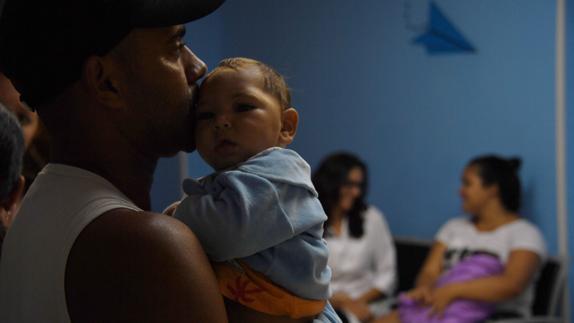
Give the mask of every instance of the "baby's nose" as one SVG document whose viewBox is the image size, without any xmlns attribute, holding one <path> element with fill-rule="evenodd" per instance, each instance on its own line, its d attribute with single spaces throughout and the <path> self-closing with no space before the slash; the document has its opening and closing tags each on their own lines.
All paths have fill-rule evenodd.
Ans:
<svg viewBox="0 0 574 323">
<path fill-rule="evenodd" d="M 231 128 L 231 121 L 226 116 L 222 115 L 223 116 L 218 116 L 215 123 L 215 128 L 218 130 L 222 129 L 226 129 Z"/>
</svg>

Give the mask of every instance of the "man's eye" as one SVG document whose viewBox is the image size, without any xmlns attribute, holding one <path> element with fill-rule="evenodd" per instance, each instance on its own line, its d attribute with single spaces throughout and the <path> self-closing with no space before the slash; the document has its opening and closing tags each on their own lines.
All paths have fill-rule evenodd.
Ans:
<svg viewBox="0 0 574 323">
<path fill-rule="evenodd" d="M 175 52 L 177 56 L 180 56 L 184 49 L 185 49 L 186 45 L 185 43 L 181 42 L 180 42 L 176 44 L 174 52 Z"/>
<path fill-rule="evenodd" d="M 235 110 L 238 112 L 243 112 L 250 111 L 256 108 L 255 106 L 248 104 L 238 104 Z"/>
<path fill-rule="evenodd" d="M 209 120 L 214 118 L 214 113 L 210 112 L 201 112 L 197 114 L 197 120 Z"/>
</svg>

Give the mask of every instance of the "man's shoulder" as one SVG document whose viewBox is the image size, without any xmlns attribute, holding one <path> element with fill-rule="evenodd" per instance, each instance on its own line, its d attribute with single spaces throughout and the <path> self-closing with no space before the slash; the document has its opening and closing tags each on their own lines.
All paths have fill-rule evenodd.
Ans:
<svg viewBox="0 0 574 323">
<path fill-rule="evenodd" d="M 103 214 L 85 227 L 76 240 L 68 257 L 66 276 L 67 282 L 80 282 L 79 286 L 85 283 L 84 279 L 117 279 L 136 282 L 139 280 L 143 281 L 159 269 L 167 273 L 172 269 L 162 267 L 167 263 L 175 263 L 187 255 L 192 254 L 202 257 L 204 252 L 192 231 L 179 221 L 164 215 L 147 212 L 124 209 L 114 209 Z M 126 272 L 125 267 L 131 268 L 130 273 Z"/>
<path fill-rule="evenodd" d="M 171 248 L 182 243 L 194 244 L 198 243 L 193 233 L 189 228 L 179 221 L 169 216 L 164 215 L 151 212 L 131 210 L 132 209 L 118 208 L 104 213 L 88 225 L 80 234 L 74 246 L 81 248 L 85 247 L 89 248 L 93 243 L 100 248 L 110 247 L 109 253 L 112 255 L 117 252 L 123 252 L 119 247 L 132 248 L 141 248 L 143 244 L 150 248 L 158 249 L 167 248 Z"/>
<path fill-rule="evenodd" d="M 192 310 L 202 313 L 194 304 L 203 304 L 201 300 L 195 300 L 192 291 L 205 290 L 209 295 L 205 298 L 213 303 L 215 308 L 223 307 L 218 302 L 217 286 L 206 257 L 194 234 L 183 224 L 177 220 L 164 215 L 125 209 L 114 209 L 103 214 L 87 226 L 77 239 L 68 258 L 66 273 L 66 297 L 71 318 L 81 320 L 86 317 L 121 317 L 128 321 L 142 321 L 146 315 L 172 315 L 162 309 L 177 305 L 182 307 L 170 312 L 175 316 L 178 312 L 182 317 L 194 315 Z M 97 313 L 90 313 L 94 308 L 95 303 L 101 310 Z M 136 309 L 141 317 L 134 319 Z"/>
</svg>

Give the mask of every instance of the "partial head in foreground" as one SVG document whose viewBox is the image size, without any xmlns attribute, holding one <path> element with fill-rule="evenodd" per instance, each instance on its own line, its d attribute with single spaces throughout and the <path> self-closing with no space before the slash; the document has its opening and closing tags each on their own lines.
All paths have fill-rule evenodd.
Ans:
<svg viewBox="0 0 574 323">
<path fill-rule="evenodd" d="M 17 210 L 24 187 L 24 180 L 21 175 L 22 167 L 22 162 L 25 148 L 22 130 L 15 116 L 0 104 L 0 227 L 7 228 L 9 227 Z"/>
</svg>

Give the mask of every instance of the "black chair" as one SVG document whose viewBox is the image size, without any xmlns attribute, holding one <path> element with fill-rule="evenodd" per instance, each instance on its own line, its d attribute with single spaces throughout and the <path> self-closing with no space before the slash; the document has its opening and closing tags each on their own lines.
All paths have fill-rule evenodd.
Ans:
<svg viewBox="0 0 574 323">
<path fill-rule="evenodd" d="M 490 323 L 557 323 L 563 322 L 558 313 L 558 305 L 564 289 L 565 281 L 565 269 L 563 260 L 555 257 L 550 257 L 543 266 L 535 286 L 535 295 L 532 308 L 533 318 L 527 319 L 513 319 L 493 320 L 487 321 Z M 426 258 L 432 246 L 432 242 L 424 240 L 405 238 L 395 238 L 395 244 L 397 259 L 398 281 L 398 293 L 410 290 L 415 287 L 417 275 L 424 264 Z"/>
<path fill-rule="evenodd" d="M 563 260 L 557 257 L 551 257 L 546 260 L 541 271 L 535 286 L 535 294 L 532 309 L 533 317 L 526 319 L 514 319 L 492 320 L 486 323 L 563 323 L 564 319 L 561 318 L 558 310 L 561 297 L 563 293 L 566 282 L 565 268 Z"/>
<path fill-rule="evenodd" d="M 432 242 L 422 240 L 403 238 L 395 238 L 395 243 L 397 262 L 398 284 L 397 289 L 398 293 L 408 291 L 414 288 L 416 284 L 416 279 L 420 270 L 421 270 L 432 245 Z"/>
<path fill-rule="evenodd" d="M 546 262 L 543 267 L 535 288 L 535 297 L 532 310 L 534 316 L 553 316 L 557 315 L 559 305 L 560 297 L 564 289 L 565 279 L 565 270 L 562 259 L 551 257 Z"/>
</svg>

